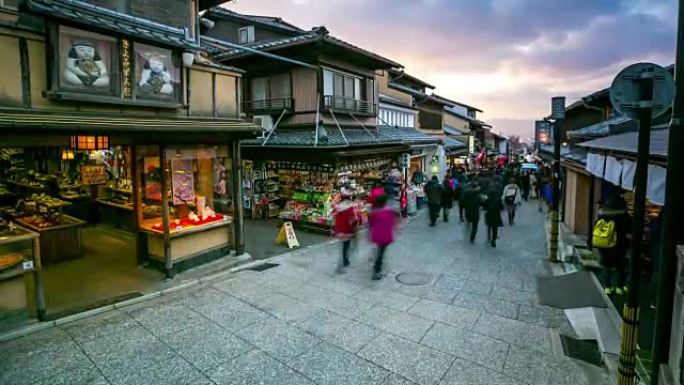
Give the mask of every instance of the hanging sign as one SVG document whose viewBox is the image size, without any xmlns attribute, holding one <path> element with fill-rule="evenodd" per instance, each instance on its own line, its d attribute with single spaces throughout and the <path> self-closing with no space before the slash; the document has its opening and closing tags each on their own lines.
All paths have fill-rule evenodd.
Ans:
<svg viewBox="0 0 684 385">
<path fill-rule="evenodd" d="M 187 204 L 195 201 L 194 184 L 193 170 L 192 163 L 192 159 L 173 159 L 171 163 L 172 169 L 172 181 L 173 203 L 175 205 Z"/>
<path fill-rule="evenodd" d="M 294 248 L 299 247 L 299 244 L 296 236 L 295 231 L 291 222 L 284 222 L 282 226 L 276 239 L 276 244 L 280 244 L 285 245 L 290 249 Z"/>
<path fill-rule="evenodd" d="M 105 184 L 107 181 L 107 179 L 104 165 L 80 165 L 81 183 L 83 185 L 92 185 Z"/>
</svg>

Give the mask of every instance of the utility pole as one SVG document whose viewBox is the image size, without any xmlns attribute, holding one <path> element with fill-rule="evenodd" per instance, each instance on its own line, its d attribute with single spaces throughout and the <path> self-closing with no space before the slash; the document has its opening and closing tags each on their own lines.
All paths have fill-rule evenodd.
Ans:
<svg viewBox="0 0 684 385">
<path fill-rule="evenodd" d="M 628 296 L 623 311 L 623 327 L 618 372 L 618 385 L 634 385 L 636 380 L 636 356 L 639 326 L 639 302 L 641 282 L 643 241 L 645 218 L 645 206 L 647 193 L 651 122 L 654 116 L 659 116 L 671 106 L 673 92 L 673 83 L 671 75 L 662 67 L 649 63 L 638 63 L 623 69 L 616 77 L 610 89 L 611 102 L 615 109 L 637 119 L 639 124 L 636 169 L 634 180 L 634 204 L 632 220 L 630 261 L 629 266 Z"/>
<path fill-rule="evenodd" d="M 668 363 L 670 346 L 677 261 L 676 250 L 678 240 L 677 234 L 681 220 L 680 216 L 684 209 L 684 203 L 681 198 L 684 193 L 684 185 L 678 180 L 684 173 L 684 158 L 680 150 L 684 147 L 684 136 L 682 122 L 684 115 L 684 93 L 676 91 L 684 89 L 684 0 L 679 0 L 678 25 L 675 70 L 675 95 L 669 134 L 665 204 L 661 228 L 661 242 L 659 274 L 659 283 L 657 295 L 657 305 L 653 346 L 653 352 L 652 385 L 658 385 L 660 366 Z"/>
<path fill-rule="evenodd" d="M 561 122 L 565 117 L 565 97 L 552 97 L 552 111 L 551 118 L 555 120 L 552 124 L 553 131 L 554 151 L 553 174 L 552 182 L 553 184 L 553 195 L 551 211 L 551 223 L 549 249 L 549 261 L 555 263 L 559 262 L 558 255 L 559 231 L 560 231 L 559 224 L 560 186 L 561 162 Z"/>
</svg>

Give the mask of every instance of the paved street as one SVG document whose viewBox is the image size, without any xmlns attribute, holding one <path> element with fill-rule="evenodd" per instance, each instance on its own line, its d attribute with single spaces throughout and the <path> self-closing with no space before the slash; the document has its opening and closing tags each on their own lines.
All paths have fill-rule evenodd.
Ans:
<svg viewBox="0 0 684 385">
<path fill-rule="evenodd" d="M 430 229 L 421 216 L 401 228 L 400 241 L 388 248 L 385 280 L 371 282 L 369 256 L 373 249 L 362 241 L 350 269 L 342 274 L 335 274 L 339 245 L 320 247 L 279 259 L 279 266 L 261 272 L 245 270 L 225 280 L 55 328 L 0 345 L 0 384 L 127 384 L 254 384 L 303 385 L 362 384 L 567 385 L 598 384 L 586 377 L 580 364 L 553 353 L 552 336 L 555 332 L 574 334 L 562 311 L 538 306 L 535 275 L 547 273 L 543 219 L 533 203 L 523 207 L 518 225 L 503 228 L 497 249 L 487 246 L 484 222 L 475 245 L 466 241 L 464 226 L 454 221 Z M 406 272 L 430 274 L 430 284 L 412 287 L 398 282 L 395 275 Z"/>
</svg>

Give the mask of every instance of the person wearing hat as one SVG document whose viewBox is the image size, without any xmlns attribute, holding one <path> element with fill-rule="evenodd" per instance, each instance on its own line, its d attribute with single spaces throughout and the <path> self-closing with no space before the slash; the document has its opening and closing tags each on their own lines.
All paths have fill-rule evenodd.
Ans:
<svg viewBox="0 0 684 385">
<path fill-rule="evenodd" d="M 616 294 L 620 295 L 625 294 L 627 290 L 626 283 L 626 274 L 628 242 L 627 235 L 629 232 L 631 220 L 627 212 L 627 206 L 623 197 L 620 195 L 606 201 L 599 211 L 597 223 L 601 220 L 608 222 L 614 222 L 615 226 L 614 229 L 616 238 L 616 242 L 614 246 L 609 248 L 598 248 L 601 259 L 601 265 L 603 266 L 602 279 L 604 286 L 604 290 L 606 294 Z"/>
</svg>

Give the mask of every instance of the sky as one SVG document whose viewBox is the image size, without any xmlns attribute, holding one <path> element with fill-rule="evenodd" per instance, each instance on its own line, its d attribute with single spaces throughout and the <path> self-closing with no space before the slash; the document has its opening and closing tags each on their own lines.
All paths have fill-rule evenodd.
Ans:
<svg viewBox="0 0 684 385">
<path fill-rule="evenodd" d="M 277 16 L 304 29 L 325 25 L 332 35 L 381 55 L 402 64 L 407 72 L 436 86 L 436 93 L 480 108 L 485 112 L 478 116 L 494 126 L 493 130 L 508 135 L 532 136 L 534 120 L 549 114 L 551 96 L 567 96 L 568 104 L 580 97 L 609 86 L 613 78 L 624 66 L 645 60 L 667 66 L 673 62 L 675 49 L 677 0 L 235 0 L 226 4 L 226 8 L 242 13 Z"/>
</svg>

